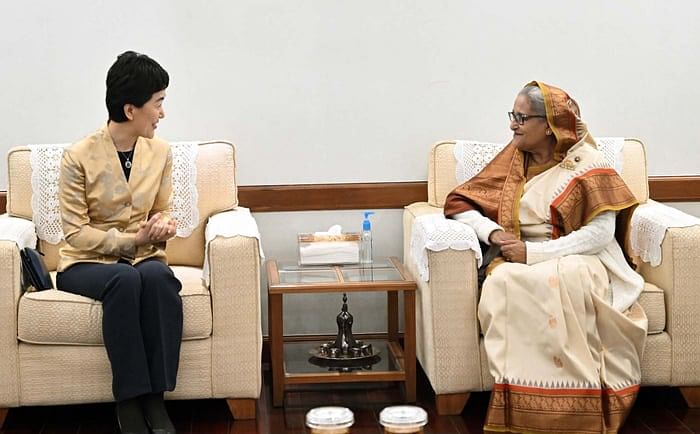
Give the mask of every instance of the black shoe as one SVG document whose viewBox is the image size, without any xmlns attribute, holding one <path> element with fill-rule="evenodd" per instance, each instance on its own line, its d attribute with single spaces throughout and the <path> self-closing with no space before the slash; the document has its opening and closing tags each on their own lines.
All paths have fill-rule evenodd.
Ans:
<svg viewBox="0 0 700 434">
<path fill-rule="evenodd" d="M 116 412 L 119 429 L 122 434 L 150 434 L 143 415 L 139 398 L 132 398 L 123 401 L 117 402 L 116 408 Z"/>
<path fill-rule="evenodd" d="M 141 398 L 141 403 L 145 419 L 153 434 L 176 434 L 175 428 L 167 413 L 162 393 L 143 395 Z"/>
</svg>

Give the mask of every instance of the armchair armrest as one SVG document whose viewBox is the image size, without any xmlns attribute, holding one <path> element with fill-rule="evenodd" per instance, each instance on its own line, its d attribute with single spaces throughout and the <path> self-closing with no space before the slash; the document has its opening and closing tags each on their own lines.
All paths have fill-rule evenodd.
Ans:
<svg viewBox="0 0 700 434">
<path fill-rule="evenodd" d="M 426 202 L 416 202 L 405 207 L 403 218 L 404 236 L 404 254 L 403 258 L 404 264 L 408 264 L 410 261 L 410 246 L 413 224 L 416 218 L 423 215 L 442 214 L 442 208 L 430 205 Z"/>
<path fill-rule="evenodd" d="M 404 215 L 404 262 L 418 283 L 416 320 L 417 342 L 417 356 L 437 395 L 460 393 L 483 389 L 481 370 L 481 362 L 479 330 L 477 315 L 478 296 L 477 281 L 477 256 L 473 250 L 459 250 L 427 251 L 430 274 L 428 282 L 420 278 L 415 263 L 410 254 L 410 243 L 412 227 L 417 217 L 442 212 L 441 208 L 431 206 L 426 203 L 415 203 L 405 208 Z"/>
<path fill-rule="evenodd" d="M 669 227 L 665 232 L 661 246 L 661 262 L 657 267 L 647 262 L 639 261 L 637 271 L 649 282 L 664 290 L 667 317 L 666 330 L 671 338 L 672 369 L 671 374 L 671 385 L 700 385 L 700 366 L 697 362 L 700 357 L 700 288 L 698 284 L 700 280 L 700 225 L 682 227 Z M 653 202 L 650 204 L 664 212 L 667 206 Z"/>
<path fill-rule="evenodd" d="M 259 398 L 262 384 L 261 367 L 262 342 L 260 278 L 261 254 L 258 229 L 255 221 L 246 208 L 221 213 L 211 218 L 205 231 L 208 242 L 204 268 L 208 268 L 210 293 L 212 298 L 213 322 L 212 367 L 214 396 L 224 398 L 231 396 L 253 398 Z"/>
<path fill-rule="evenodd" d="M 0 218 L 0 279 L 0 330 L 0 407 L 19 406 L 18 352 L 17 335 L 17 308 L 19 299 L 21 295 L 21 264 L 19 249 L 23 247 L 34 247 L 36 243 L 36 236 L 34 232 L 34 224 L 30 221 L 24 219 L 12 217 L 2 214 Z"/>
</svg>

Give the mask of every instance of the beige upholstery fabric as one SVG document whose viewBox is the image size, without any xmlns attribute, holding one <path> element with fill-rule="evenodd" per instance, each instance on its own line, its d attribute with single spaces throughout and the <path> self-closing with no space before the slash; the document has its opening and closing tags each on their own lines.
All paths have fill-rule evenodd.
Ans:
<svg viewBox="0 0 700 434">
<path fill-rule="evenodd" d="M 224 397 L 231 393 L 238 397 L 258 398 L 262 386 L 261 370 L 262 342 L 260 288 L 245 283 L 251 281 L 260 282 L 259 242 L 253 238 L 235 237 L 233 238 L 216 238 L 210 244 L 210 257 L 219 259 L 211 262 L 211 292 L 213 307 L 214 331 L 211 352 L 212 373 L 216 379 L 212 386 L 213 397 Z"/>
<path fill-rule="evenodd" d="M 8 190 L 6 210 L 9 215 L 17 217 L 32 218 L 32 212 L 31 203 L 32 191 L 31 178 L 32 172 L 30 160 L 30 151 L 28 147 L 24 146 L 11 148 L 8 154 Z"/>
<path fill-rule="evenodd" d="M 456 179 L 456 160 L 454 156 L 454 151 L 455 141 L 446 141 L 437 143 L 432 148 L 430 154 L 428 180 L 428 203 L 433 206 L 442 208 L 448 194 L 456 187 L 458 183 Z"/>
<path fill-rule="evenodd" d="M 434 389 L 440 393 L 456 393 L 467 390 L 481 390 L 480 367 L 480 355 L 472 349 L 478 346 L 479 334 L 476 310 L 477 305 L 475 257 L 472 251 L 447 250 L 440 252 L 429 252 L 428 257 L 431 279 L 427 282 L 417 279 L 416 315 L 417 355 L 421 365 L 433 384 Z M 409 205 L 404 214 L 405 230 L 408 230 L 417 216 L 442 211 L 423 203 Z M 406 249 L 404 262 L 414 277 L 418 275 L 413 262 L 407 257 L 411 249 Z M 409 232 L 404 234 L 404 240 L 411 239 Z M 449 317 L 449 321 L 442 320 Z"/>
<path fill-rule="evenodd" d="M 669 229 L 662 244 L 662 262 L 657 268 L 645 263 L 640 264 L 639 270 L 646 280 L 664 290 L 667 315 L 666 330 L 671 337 L 672 372 L 671 385 L 700 385 L 700 317 L 700 298 L 698 294 L 698 282 L 700 282 L 700 226 Z"/>
<path fill-rule="evenodd" d="M 20 299 L 18 311 L 18 339 L 26 343 L 72 345 L 103 345 L 102 334 L 102 303 L 83 296 L 53 289 L 44 291 L 27 293 Z M 204 339 L 211 335 L 212 325 L 211 298 L 208 291 L 202 284 L 202 270 L 195 267 L 173 266 L 173 271 L 182 284 L 181 296 L 183 301 L 183 340 Z"/>
<path fill-rule="evenodd" d="M 21 384 L 21 399 L 19 405 L 47 405 L 113 401 L 111 381 L 111 370 L 106 352 L 102 346 L 75 346 L 37 345 L 20 343 L 18 352 L 22 368 L 19 373 Z M 212 397 L 212 382 L 210 356 L 211 338 L 203 340 L 186 341 L 182 344 L 176 391 L 166 394 L 166 398 L 181 399 L 196 399 Z"/>
<path fill-rule="evenodd" d="M 200 224 L 190 237 L 168 242 L 168 260 L 183 285 L 184 325 L 177 388 L 165 396 L 175 399 L 224 398 L 258 398 L 261 390 L 261 357 L 262 345 L 260 299 L 260 259 L 257 239 L 244 237 L 217 238 L 210 245 L 211 286 L 207 289 L 202 282 L 202 267 L 204 255 L 204 228 L 209 216 L 237 206 L 237 191 L 235 179 L 235 151 L 232 144 L 225 142 L 209 142 L 199 146 L 197 161 L 197 183 Z M 57 290 L 20 294 L 20 254 L 14 243 L 0 240 L 0 345 L 0 408 L 22 405 L 43 405 L 111 401 L 111 371 L 101 337 L 101 304 L 90 299 Z M 19 147 L 11 150 L 8 156 L 9 187 L 8 194 L 8 214 L 31 219 L 31 171 L 28 147 Z M 59 246 L 42 243 L 46 264 L 54 270 Z"/>
<path fill-rule="evenodd" d="M 664 292 L 653 284 L 645 283 L 643 290 L 638 300 L 646 314 L 648 319 L 648 334 L 656 334 L 664 331 L 666 324 L 666 311 L 664 299 Z"/>
<path fill-rule="evenodd" d="M 19 358 L 17 350 L 17 319 L 16 312 L 18 301 L 20 297 L 20 289 L 21 269 L 19 252 L 14 242 L 0 240 L 0 291 L 0 348 L 0 407 L 18 406 L 20 399 L 20 385 L 18 376 L 19 366 Z"/>
<path fill-rule="evenodd" d="M 476 310 L 478 295 L 476 288 L 476 262 L 472 252 L 447 250 L 429 253 L 430 282 L 418 280 L 417 303 L 417 356 L 437 395 L 490 389 L 493 381 L 488 370 L 488 363 L 479 334 Z M 669 229 L 662 247 L 663 261 L 656 269 L 648 264 L 640 264 L 639 271 L 647 281 L 639 301 L 649 320 L 649 329 L 642 365 L 643 385 L 700 385 L 700 309 L 697 282 L 700 282 L 700 227 Z M 428 186 L 428 202 L 409 205 L 404 212 L 404 261 L 410 271 L 417 277 L 415 267 L 409 256 L 412 225 L 415 217 L 428 213 L 441 213 L 446 196 L 457 184 L 455 176 L 456 163 L 453 152 L 455 141 L 445 141 L 433 145 L 430 152 Z M 625 139 L 623 172 L 622 176 L 641 203 L 648 200 L 648 189 L 645 152 L 642 142 L 636 139 Z"/>
</svg>

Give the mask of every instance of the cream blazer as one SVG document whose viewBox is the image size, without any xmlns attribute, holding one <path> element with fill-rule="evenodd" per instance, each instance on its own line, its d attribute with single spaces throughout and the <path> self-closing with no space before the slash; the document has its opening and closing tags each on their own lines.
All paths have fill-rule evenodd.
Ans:
<svg viewBox="0 0 700 434">
<path fill-rule="evenodd" d="M 132 159 L 132 166 L 128 183 L 125 176 L 107 125 L 78 142 L 66 148 L 62 157 L 59 197 L 63 229 L 67 244 L 60 251 L 60 257 L 57 269 L 61 271 L 76 263 L 82 262 L 99 263 L 115 263 L 121 258 L 133 263 L 155 257 L 165 261 L 165 243 L 149 244 L 135 248 L 135 236 L 140 222 L 145 221 L 158 212 L 170 214 L 172 157 L 169 145 L 160 139 L 138 138 Z"/>
</svg>

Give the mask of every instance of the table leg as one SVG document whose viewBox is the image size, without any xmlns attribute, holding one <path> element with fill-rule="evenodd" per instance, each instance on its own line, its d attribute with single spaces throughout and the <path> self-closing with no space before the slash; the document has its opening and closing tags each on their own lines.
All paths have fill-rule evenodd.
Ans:
<svg viewBox="0 0 700 434">
<path fill-rule="evenodd" d="M 403 291 L 404 299 L 404 310 L 405 314 L 404 333 L 404 363 L 406 379 L 405 386 L 406 402 L 416 402 L 416 330 L 415 291 Z"/>
<path fill-rule="evenodd" d="M 388 323 L 387 322 L 388 337 L 389 341 L 394 341 L 398 342 L 398 332 L 399 328 L 398 315 L 398 291 L 387 291 L 387 305 L 388 313 L 387 311 Z"/>
<path fill-rule="evenodd" d="M 283 326 L 283 294 L 268 294 L 268 331 L 270 339 L 270 348 L 272 375 L 273 401 L 273 406 L 278 407 L 283 405 L 284 401 L 284 359 Z"/>
</svg>

